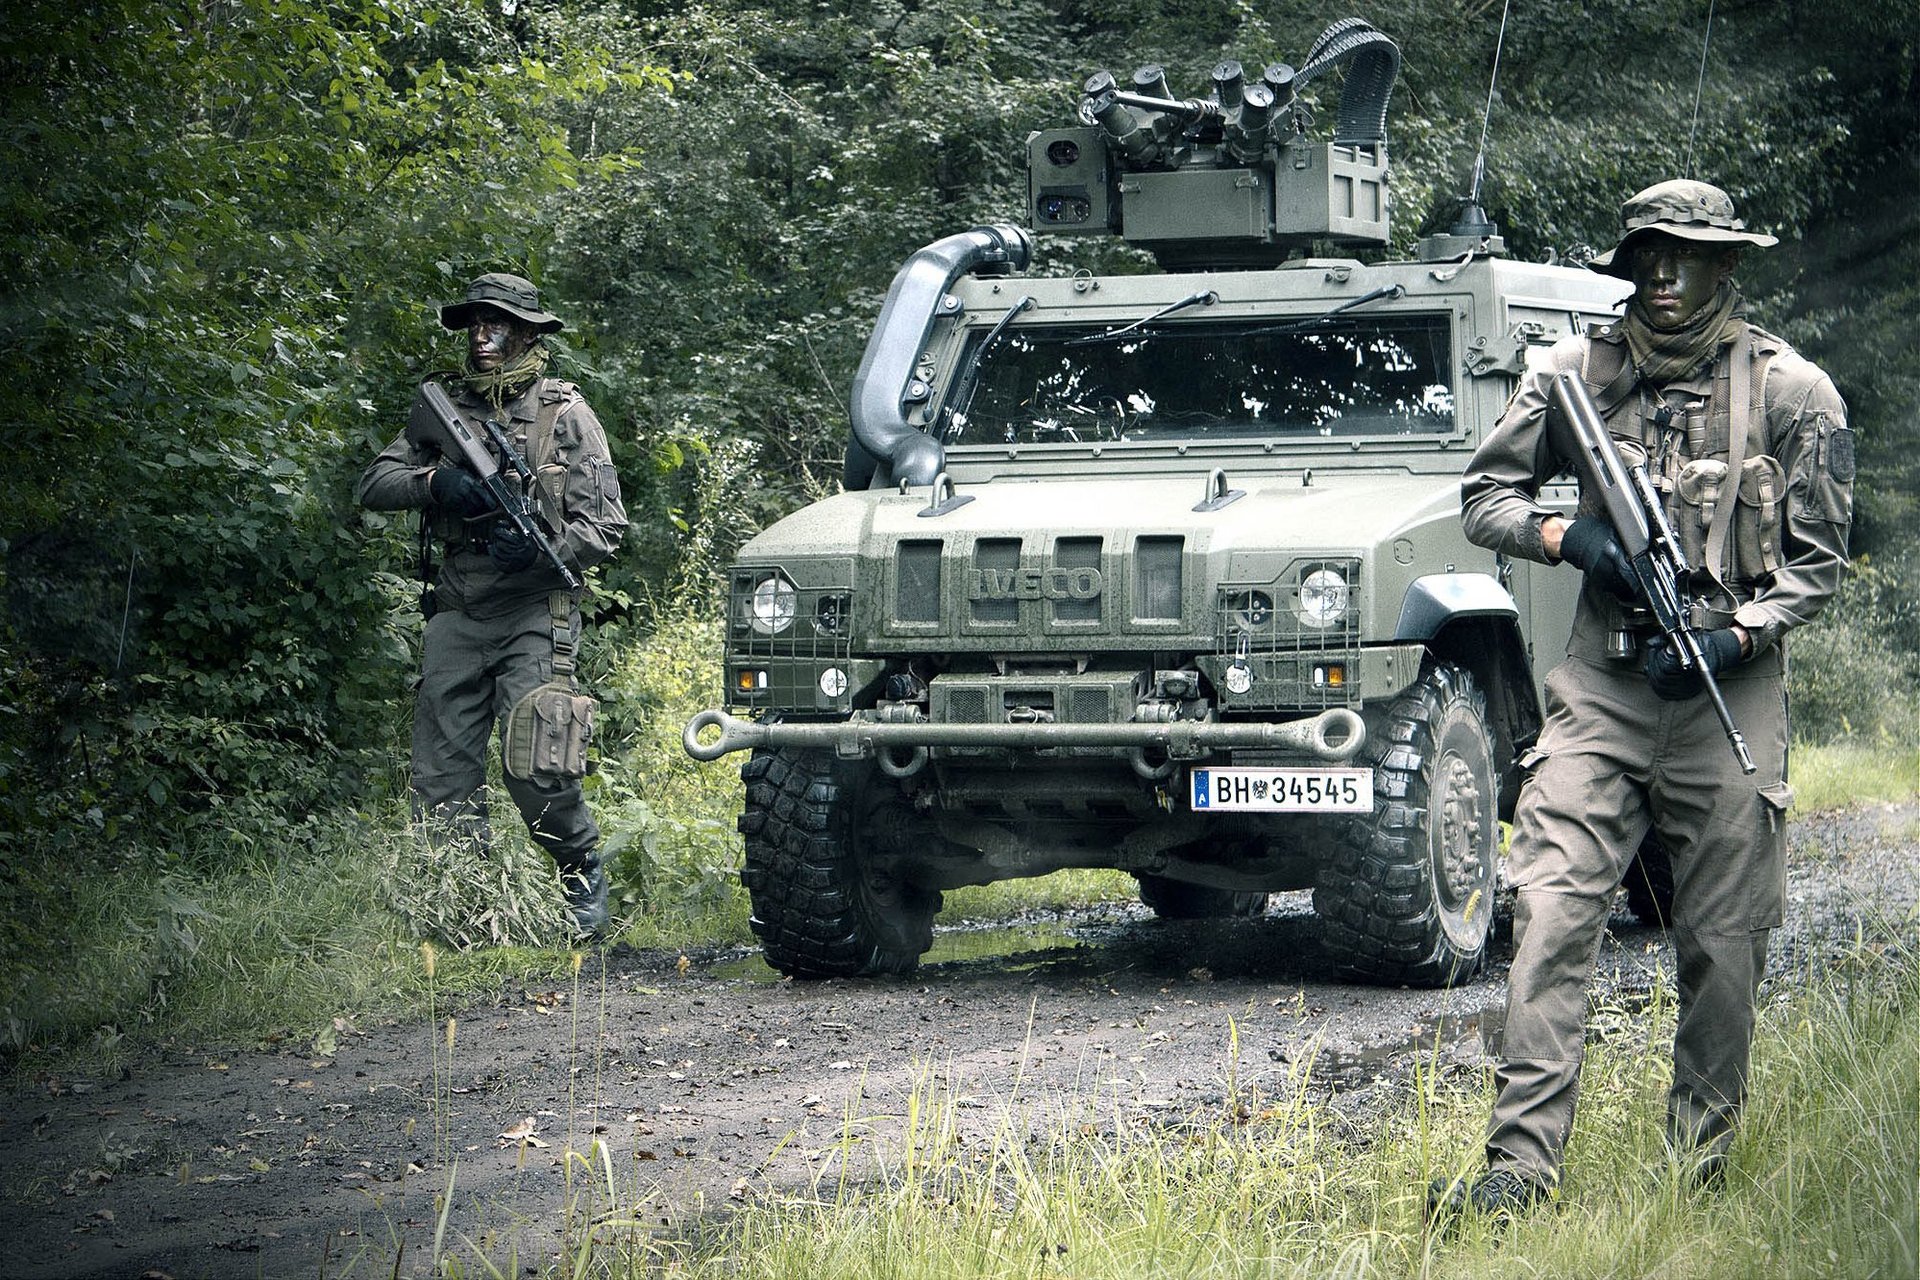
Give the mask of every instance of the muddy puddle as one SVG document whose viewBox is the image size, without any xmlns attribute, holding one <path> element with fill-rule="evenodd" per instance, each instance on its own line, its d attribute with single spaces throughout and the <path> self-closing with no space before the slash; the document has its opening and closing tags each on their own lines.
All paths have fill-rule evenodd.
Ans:
<svg viewBox="0 0 1920 1280">
<path fill-rule="evenodd" d="M 958 972 L 991 962 L 995 970 L 1027 972 L 1067 960 L 1094 947 L 1099 939 L 1111 936 L 1118 926 L 1113 924 L 1075 923 L 1058 919 L 1029 919 L 999 924 L 963 924 L 936 929 L 932 948 L 923 956 L 917 973 L 922 977 Z M 706 975 L 720 980 L 767 984 L 783 981 L 783 975 L 769 966 L 758 951 L 719 961 L 705 970 Z"/>
</svg>

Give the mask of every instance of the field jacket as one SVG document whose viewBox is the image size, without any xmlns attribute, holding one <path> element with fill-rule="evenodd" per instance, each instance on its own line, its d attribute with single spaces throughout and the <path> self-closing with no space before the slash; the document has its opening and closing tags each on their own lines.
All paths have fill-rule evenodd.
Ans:
<svg viewBox="0 0 1920 1280">
<path fill-rule="evenodd" d="M 1552 379 L 1563 370 L 1581 374 L 1624 456 L 1643 458 L 1694 572 L 1690 588 L 1702 605 L 1694 621 L 1709 628 L 1738 622 L 1752 637 L 1757 669 L 1781 670 L 1780 639 L 1818 614 L 1839 587 L 1847 571 L 1855 450 L 1844 403 L 1829 377 L 1780 339 L 1751 326 L 1698 373 L 1657 388 L 1638 380 L 1628 367 L 1623 324 L 1615 323 L 1530 354 L 1528 367 L 1497 423 L 1473 456 L 1462 478 L 1463 523 L 1469 540 L 1510 556 L 1548 564 L 1540 526 L 1555 511 L 1539 501 L 1541 486 L 1572 468 L 1571 433 L 1550 422 Z M 1607 633 L 1623 624 L 1622 607 L 1590 582 L 1582 591 L 1567 653 L 1593 662 L 1605 661 Z M 1738 503 L 1723 546 L 1709 546 L 1713 515 L 1726 500 Z M 1577 514 L 1598 517 L 1603 509 L 1595 496 L 1582 492 Z"/>
<path fill-rule="evenodd" d="M 543 378 L 496 413 L 484 399 L 449 377 L 442 384 L 457 410 L 492 453 L 497 452 L 482 426 L 490 416 L 499 421 L 521 455 L 537 473 L 536 513 L 559 554 L 579 574 L 608 558 L 619 545 L 628 523 L 603 427 L 572 383 Z M 563 586 L 562 579 L 543 556 L 523 571 L 502 575 L 485 551 L 486 535 L 496 516 L 466 522 L 429 504 L 428 477 L 436 466 L 459 465 L 410 425 L 364 470 L 355 493 L 362 505 L 374 510 L 422 509 L 444 557 L 435 582 L 438 609 L 457 609 L 475 618 L 497 617 L 515 611 Z M 543 409 L 552 421 L 552 443 L 543 449 L 536 443 Z M 503 477 L 517 492 L 526 492 L 513 468 L 503 462 Z"/>
</svg>

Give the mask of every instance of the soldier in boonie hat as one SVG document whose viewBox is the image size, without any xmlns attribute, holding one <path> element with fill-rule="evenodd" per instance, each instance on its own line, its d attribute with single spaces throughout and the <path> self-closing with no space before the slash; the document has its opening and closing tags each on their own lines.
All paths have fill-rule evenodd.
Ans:
<svg viewBox="0 0 1920 1280">
<path fill-rule="evenodd" d="M 483 306 L 492 306 L 532 326 L 534 333 L 541 334 L 560 331 L 564 326 L 559 318 L 540 309 L 538 289 L 530 280 L 507 273 L 493 272 L 481 275 L 471 282 L 463 299 L 459 302 L 447 303 L 440 308 L 441 323 L 446 329 L 457 330 L 469 327 L 477 309 Z"/>
<path fill-rule="evenodd" d="M 1687 179 L 1673 179 L 1650 186 L 1630 197 L 1622 206 L 1623 235 L 1615 248 L 1592 259 L 1591 268 L 1622 278 L 1632 278 L 1626 249 L 1631 242 L 1650 233 L 1661 233 L 1681 239 L 1730 247 L 1744 244 L 1764 248 L 1778 244 L 1777 237 L 1746 230 L 1744 221 L 1736 217 L 1733 201 L 1725 191 L 1708 183 Z"/>
<path fill-rule="evenodd" d="M 600 852 L 600 830 L 583 798 L 580 771 L 592 721 L 581 713 L 571 666 L 582 628 L 578 578 L 618 550 L 628 523 L 604 428 L 573 382 L 546 375 L 551 353 L 544 338 L 564 325 L 541 307 L 537 287 L 522 276 L 492 271 L 472 280 L 463 298 L 439 308 L 440 323 L 467 336 L 464 366 L 430 375 L 454 415 L 493 458 L 485 467 L 453 437 L 422 389 L 404 429 L 362 474 L 356 496 L 370 510 L 421 510 L 422 613 L 426 616 L 416 690 L 410 777 L 416 823 L 432 849 L 486 853 L 492 844 L 487 764 L 490 738 L 500 735 L 505 787 L 534 841 L 553 858 L 577 934 L 598 937 L 608 926 L 608 887 Z M 557 572 L 530 533 L 503 514 L 509 500 L 524 505 L 575 581 Z M 573 708 L 562 725 L 552 695 Z"/>
<path fill-rule="evenodd" d="M 1553 697 L 1515 798 L 1508 866 L 1515 893 L 1514 950 L 1483 1173 L 1430 1186 L 1429 1216 L 1516 1216 L 1555 1195 L 1574 1118 L 1585 1039 L 1586 987 L 1617 890 L 1633 865 L 1669 867 L 1670 902 L 1662 904 L 1680 977 L 1666 1113 L 1667 1166 L 1688 1187 L 1724 1180 L 1749 1084 L 1749 1056 L 1770 931 L 1782 924 L 1786 878 L 1786 637 L 1830 603 L 1846 575 L 1856 462 L 1844 401 L 1828 376 L 1784 341 L 1749 322 L 1733 276 L 1741 248 L 1774 246 L 1775 237 L 1746 230 L 1725 190 L 1683 178 L 1651 185 L 1623 202 L 1621 241 L 1591 265 L 1632 284 L 1622 317 L 1533 352 L 1510 400 L 1462 474 L 1462 518 L 1467 540 L 1529 566 L 1538 591 L 1564 561 L 1585 576 L 1564 660 L 1545 679 Z M 1575 464 L 1577 445 L 1558 425 L 1553 390 L 1562 374 L 1585 386 L 1612 437 L 1644 461 L 1642 494 L 1691 567 L 1683 574 L 1631 561 L 1600 497 L 1585 480 L 1573 512 L 1546 488 Z M 1699 650 L 1683 659 L 1645 607 L 1659 584 L 1679 604 Z M 1701 676 L 1710 671 L 1752 750 L 1751 763 L 1726 748 Z"/>
</svg>

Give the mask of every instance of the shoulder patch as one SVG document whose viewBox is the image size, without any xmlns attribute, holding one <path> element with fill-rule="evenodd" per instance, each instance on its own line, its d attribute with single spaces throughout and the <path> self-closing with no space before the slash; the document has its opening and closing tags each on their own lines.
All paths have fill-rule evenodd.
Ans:
<svg viewBox="0 0 1920 1280">
<path fill-rule="evenodd" d="M 1828 440 L 1827 463 L 1829 475 L 1835 482 L 1850 484 L 1855 480 L 1857 469 L 1855 447 L 1855 434 L 1852 428 L 1844 426 L 1831 428 Z"/>
</svg>

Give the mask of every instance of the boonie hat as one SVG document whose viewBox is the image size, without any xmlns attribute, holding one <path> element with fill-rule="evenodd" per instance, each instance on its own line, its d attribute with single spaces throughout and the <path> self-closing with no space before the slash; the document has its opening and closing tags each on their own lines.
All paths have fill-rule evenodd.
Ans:
<svg viewBox="0 0 1920 1280">
<path fill-rule="evenodd" d="M 472 281 L 462 301 L 444 304 L 440 310 L 440 321 L 445 328 L 455 330 L 468 328 L 474 309 L 483 304 L 496 307 L 534 326 L 536 333 L 556 332 L 565 327 L 560 319 L 540 309 L 538 289 L 531 281 L 516 275 L 498 272 L 483 274 Z"/>
<path fill-rule="evenodd" d="M 1748 244 L 1763 248 L 1779 243 L 1776 237 L 1746 230 L 1744 221 L 1736 217 L 1733 203 L 1726 191 L 1707 183 L 1686 179 L 1674 179 L 1655 184 L 1631 196 L 1622 205 L 1623 236 L 1613 249 L 1592 259 L 1592 269 L 1624 278 L 1630 275 L 1623 250 L 1637 235 L 1656 232 L 1691 241 L 1725 245 Z"/>
</svg>

